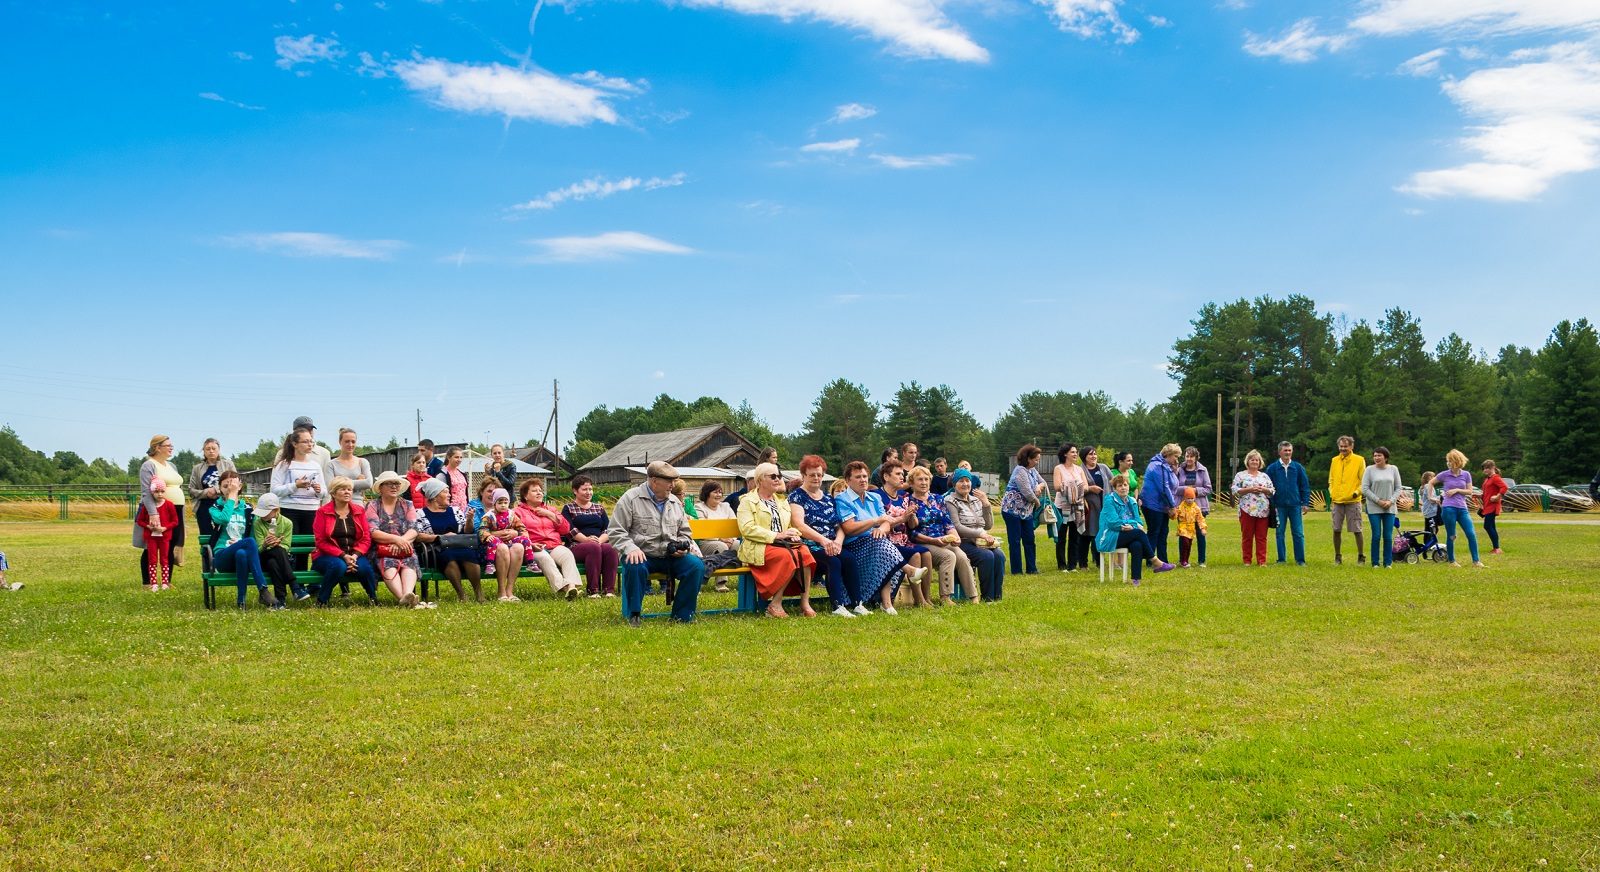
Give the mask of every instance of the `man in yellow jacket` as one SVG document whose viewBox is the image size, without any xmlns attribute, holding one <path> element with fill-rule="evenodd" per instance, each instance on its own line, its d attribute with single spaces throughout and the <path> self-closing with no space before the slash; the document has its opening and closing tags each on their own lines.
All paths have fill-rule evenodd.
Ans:
<svg viewBox="0 0 1600 872">
<path fill-rule="evenodd" d="M 1347 530 L 1355 535 L 1358 565 L 1365 562 L 1362 528 L 1362 506 L 1361 483 L 1366 466 L 1364 459 L 1353 451 L 1354 438 L 1344 434 L 1337 439 L 1338 453 L 1331 460 L 1329 476 L 1329 492 L 1332 514 L 1333 542 L 1336 565 L 1342 563 L 1342 530 Z"/>
</svg>

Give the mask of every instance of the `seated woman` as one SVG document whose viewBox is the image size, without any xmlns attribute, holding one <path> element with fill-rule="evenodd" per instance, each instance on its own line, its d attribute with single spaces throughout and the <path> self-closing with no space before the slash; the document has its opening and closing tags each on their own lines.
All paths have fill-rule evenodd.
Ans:
<svg viewBox="0 0 1600 872">
<path fill-rule="evenodd" d="M 427 462 L 425 456 L 419 452 L 412 457 L 406 477 L 408 488 L 409 498 L 416 509 L 422 509 L 427 505 L 428 501 L 421 488 L 422 484 L 431 478 L 426 471 Z"/>
<path fill-rule="evenodd" d="M 898 614 L 891 603 L 903 577 L 916 584 L 926 575 L 926 570 L 913 569 L 887 537 L 895 521 L 886 511 L 880 496 L 868 490 L 869 470 L 864 462 L 852 461 L 845 469 L 846 489 L 835 497 L 835 509 L 846 537 L 845 546 L 855 557 L 860 588 L 857 593 L 858 604 L 878 599 L 884 614 Z"/>
<path fill-rule="evenodd" d="M 989 531 L 993 524 L 993 512 L 989 501 L 976 490 L 978 479 L 970 470 L 959 467 L 952 476 L 952 490 L 944 496 L 944 506 L 961 541 L 960 549 L 968 558 L 978 581 L 979 595 L 973 602 L 995 602 L 1001 600 L 1006 564 L 1004 554 Z"/>
<path fill-rule="evenodd" d="M 931 491 L 932 474 L 927 468 L 918 466 L 909 471 L 909 490 L 906 495 L 906 508 L 917 516 L 917 524 L 912 533 L 915 541 L 927 548 L 939 573 L 942 605 L 953 604 L 954 584 L 959 581 L 969 601 L 976 601 L 977 593 L 970 560 L 960 548 L 960 536 L 955 530 L 941 499 Z"/>
<path fill-rule="evenodd" d="M 1134 585 L 1140 584 L 1142 566 L 1147 560 L 1157 572 L 1165 572 L 1174 568 L 1172 564 L 1157 560 L 1154 545 L 1143 528 L 1143 514 L 1139 505 L 1130 495 L 1128 476 L 1113 476 L 1111 493 L 1104 500 L 1100 517 L 1096 547 L 1100 553 L 1107 554 L 1119 548 L 1128 548 L 1131 564 L 1131 580 Z"/>
<path fill-rule="evenodd" d="M 883 500 L 886 513 L 895 520 L 888 537 L 911 567 L 922 570 L 919 581 L 911 586 L 915 605 L 922 608 L 931 605 L 929 594 L 930 578 L 933 562 L 929 547 L 913 540 L 911 531 L 917 526 L 918 518 L 910 509 L 908 492 L 904 490 L 907 466 L 900 460 L 885 460 L 880 470 L 885 485 L 874 492 Z"/>
<path fill-rule="evenodd" d="M 509 492 L 496 486 L 490 494 L 489 508 L 479 517 L 476 527 L 484 547 L 483 562 L 493 567 L 498 581 L 498 600 L 503 603 L 520 602 L 520 598 L 515 595 L 515 583 L 526 556 L 532 549 L 532 543 L 525 534 L 522 521 L 511 509 Z"/>
<path fill-rule="evenodd" d="M 737 517 L 734 508 L 724 500 L 724 492 L 722 486 L 714 481 L 706 481 L 701 488 L 696 517 L 701 520 L 720 519 L 732 520 Z M 738 538 L 696 540 L 700 546 L 702 554 L 707 557 L 739 546 Z M 719 581 L 719 590 L 726 590 L 726 584 Z"/>
<path fill-rule="evenodd" d="M 570 524 L 564 516 L 544 502 L 544 485 L 539 478 L 529 478 L 522 483 L 515 512 L 531 545 L 528 557 L 537 564 L 549 583 L 554 593 L 571 601 L 581 595 L 583 588 L 573 552 L 563 544 L 564 537 L 570 532 Z"/>
<path fill-rule="evenodd" d="M 261 603 L 272 609 L 282 609 L 283 605 L 268 588 L 260 559 L 257 541 L 252 536 L 250 506 L 239 498 L 242 483 L 236 470 L 230 467 L 222 471 L 216 481 L 220 496 L 211 502 L 208 511 L 213 530 L 211 542 L 213 566 L 219 571 L 236 573 L 238 608 L 245 608 L 248 588 L 253 579 Z"/>
<path fill-rule="evenodd" d="M 858 584 L 853 553 L 844 549 L 844 534 L 838 523 L 833 496 L 825 492 L 822 484 L 827 468 L 825 460 L 816 455 L 807 455 L 800 460 L 798 485 L 790 490 L 788 500 L 790 506 L 792 525 L 798 530 L 810 551 L 834 605 L 833 616 L 854 617 L 857 613 L 866 614 L 865 608 L 859 606 L 854 597 Z"/>
<path fill-rule="evenodd" d="M 491 476 L 484 476 L 479 480 L 477 495 L 467 503 L 465 507 L 471 514 L 471 518 L 474 528 L 480 528 L 483 514 L 493 505 L 493 494 L 496 489 L 502 489 L 497 480 Z"/>
<path fill-rule="evenodd" d="M 394 471 L 386 471 L 375 479 L 379 497 L 365 506 L 371 537 L 373 541 L 372 556 L 378 575 L 400 604 L 417 609 L 433 608 L 434 604 L 423 602 L 415 591 L 421 571 L 414 544 L 419 534 L 415 509 L 410 502 L 403 500 L 400 496 L 405 480 Z"/>
<path fill-rule="evenodd" d="M 575 559 L 583 565 L 587 580 L 587 590 L 589 598 L 615 597 L 620 556 L 605 535 L 610 521 L 603 506 L 593 501 L 594 488 L 592 479 L 585 475 L 577 475 L 571 481 L 574 499 L 562 507 L 562 514 L 567 520 L 571 529 L 570 548 Z"/>
<path fill-rule="evenodd" d="M 788 616 L 782 607 L 783 593 L 799 571 L 801 579 L 801 614 L 806 617 L 815 617 L 816 613 L 810 604 L 809 595 L 812 572 L 816 562 L 793 523 L 791 510 L 783 494 L 783 479 L 777 465 L 763 462 L 753 470 L 754 488 L 741 501 L 737 514 L 741 536 L 739 559 L 750 571 L 759 595 L 770 601 L 766 611 L 769 616 L 783 618 Z"/>
<path fill-rule="evenodd" d="M 316 547 L 312 569 L 324 577 L 317 594 L 318 606 L 327 606 L 334 586 L 349 576 L 355 576 L 372 603 L 376 603 L 376 574 L 366 554 L 371 549 L 371 536 L 365 512 L 360 506 L 353 504 L 353 482 L 341 475 L 328 483 L 328 490 L 331 500 L 316 511 L 313 524 Z"/>
<path fill-rule="evenodd" d="M 259 497 L 254 508 L 254 520 L 252 526 L 252 536 L 256 542 L 263 572 L 273 581 L 276 598 L 282 601 L 288 598 L 291 590 L 296 601 L 310 599 L 310 594 L 296 577 L 288 549 L 292 545 L 293 529 L 291 521 L 282 515 L 277 495 L 267 493 Z"/>
<path fill-rule="evenodd" d="M 421 495 L 426 501 L 418 519 L 418 540 L 439 545 L 442 537 L 468 535 L 473 533 L 474 528 L 466 511 L 449 505 L 449 488 L 437 478 L 424 480 L 418 487 Z M 434 567 L 450 581 L 460 601 L 465 599 L 462 583 L 463 577 L 470 581 L 476 602 L 484 602 L 481 587 L 482 564 L 480 560 L 481 549 L 475 546 L 438 546 L 433 553 Z"/>
</svg>

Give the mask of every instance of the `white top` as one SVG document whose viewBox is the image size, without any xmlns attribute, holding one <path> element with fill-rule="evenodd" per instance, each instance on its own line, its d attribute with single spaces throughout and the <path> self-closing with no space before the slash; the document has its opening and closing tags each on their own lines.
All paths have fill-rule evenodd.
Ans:
<svg viewBox="0 0 1600 872">
<path fill-rule="evenodd" d="M 303 461 L 292 460 L 278 463 L 274 468 L 271 480 L 271 492 L 279 497 L 283 508 L 302 510 L 315 510 L 319 508 L 327 491 L 327 481 L 322 464 L 313 457 Z M 320 488 L 320 494 L 309 486 L 314 481 Z"/>
<path fill-rule="evenodd" d="M 706 504 L 697 502 L 695 506 L 696 512 L 700 519 L 736 519 L 736 514 L 733 508 L 727 501 L 723 499 L 715 509 L 709 508 Z"/>
</svg>

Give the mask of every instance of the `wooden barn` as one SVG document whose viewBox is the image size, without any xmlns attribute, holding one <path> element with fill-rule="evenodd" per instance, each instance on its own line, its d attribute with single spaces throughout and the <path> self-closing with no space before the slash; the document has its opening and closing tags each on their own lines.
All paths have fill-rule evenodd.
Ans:
<svg viewBox="0 0 1600 872">
<path fill-rule="evenodd" d="M 628 484 L 636 480 L 628 467 L 645 467 L 652 461 L 663 460 L 677 467 L 710 468 L 743 472 L 756 464 L 760 448 L 723 423 L 654 434 L 639 434 L 628 438 L 583 466 L 578 471 L 590 476 L 597 485 L 614 484 Z"/>
<path fill-rule="evenodd" d="M 570 478 L 576 471 L 572 465 L 558 456 L 544 444 L 516 449 L 511 452 L 514 459 L 528 463 L 551 470 L 553 474 L 561 478 Z"/>
</svg>

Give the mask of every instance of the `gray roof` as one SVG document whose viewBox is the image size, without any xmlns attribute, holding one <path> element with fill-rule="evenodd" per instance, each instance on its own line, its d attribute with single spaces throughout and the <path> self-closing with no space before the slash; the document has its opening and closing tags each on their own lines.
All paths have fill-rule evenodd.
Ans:
<svg viewBox="0 0 1600 872">
<path fill-rule="evenodd" d="M 580 471 L 593 469 L 642 465 L 655 460 L 671 461 L 722 429 L 726 425 L 714 424 L 662 433 L 640 434 L 629 437 L 581 467 Z"/>
<path fill-rule="evenodd" d="M 520 460 L 512 460 L 517 474 L 522 475 L 534 475 L 547 476 L 552 474 L 551 470 Z M 464 458 L 459 466 L 463 473 L 482 473 L 490 459 L 486 457 L 479 458 Z"/>
<path fill-rule="evenodd" d="M 674 467 L 682 478 L 715 478 L 738 479 L 744 477 L 728 469 L 712 467 Z M 648 466 L 627 466 L 626 470 L 641 475 L 647 475 Z"/>
</svg>

